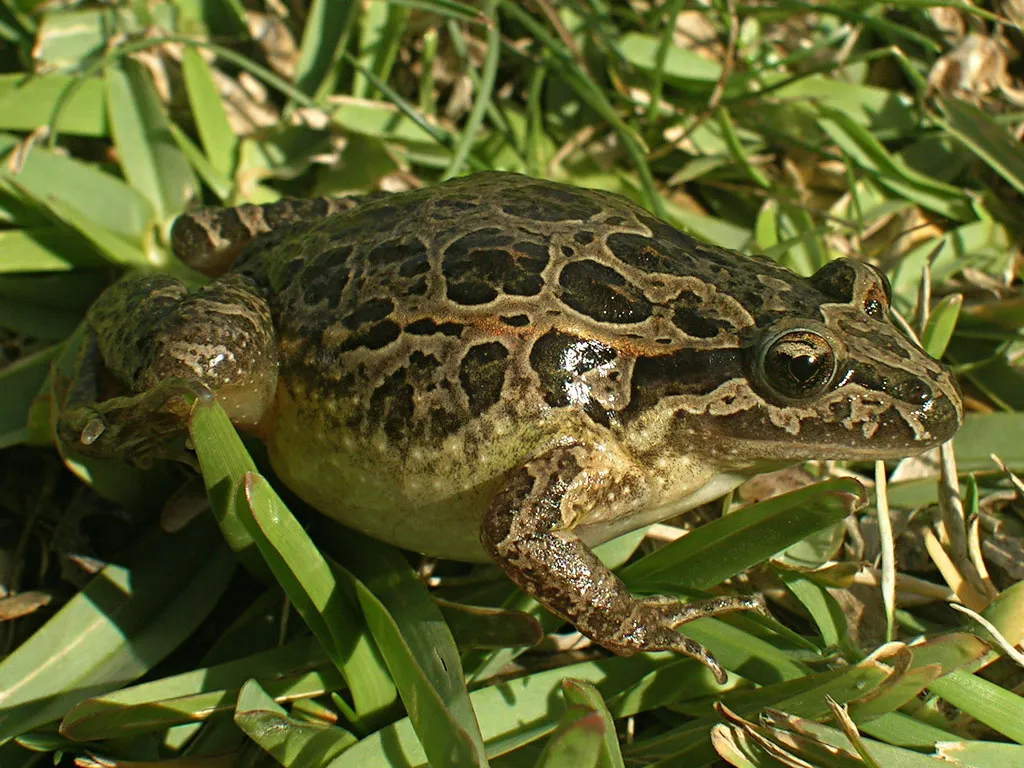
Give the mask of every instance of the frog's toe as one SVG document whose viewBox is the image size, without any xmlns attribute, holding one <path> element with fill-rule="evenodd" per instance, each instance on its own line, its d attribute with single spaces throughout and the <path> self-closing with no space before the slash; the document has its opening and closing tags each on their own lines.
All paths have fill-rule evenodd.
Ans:
<svg viewBox="0 0 1024 768">
<path fill-rule="evenodd" d="M 88 446 L 93 444 L 102 435 L 106 428 L 106 424 L 98 414 L 97 414 L 88 419 L 82 428 L 79 437 L 79 442 L 84 445 Z"/>
<path fill-rule="evenodd" d="M 720 596 L 694 602 L 684 603 L 675 598 L 658 595 L 646 598 L 639 601 L 645 608 L 654 612 L 660 619 L 674 628 L 697 619 L 737 611 L 753 611 L 770 618 L 763 596 L 758 595 L 732 595 Z"/>
<path fill-rule="evenodd" d="M 69 451 L 89 457 L 129 460 L 141 467 L 151 466 L 157 459 L 169 459 L 193 463 L 186 444 L 188 421 L 194 404 L 212 399 L 209 389 L 199 382 L 184 380 L 168 380 L 151 390 L 129 397 L 116 397 L 62 412 L 57 420 L 56 433 L 59 442 Z"/>
<path fill-rule="evenodd" d="M 727 676 L 721 665 L 710 651 L 698 642 L 676 631 L 674 622 L 675 613 L 668 611 L 668 598 L 659 597 L 638 601 L 630 616 L 621 626 L 617 637 L 611 642 L 602 644 L 621 655 L 631 655 L 637 652 L 672 651 L 694 658 L 710 670 L 719 684 L 726 682 Z"/>
</svg>

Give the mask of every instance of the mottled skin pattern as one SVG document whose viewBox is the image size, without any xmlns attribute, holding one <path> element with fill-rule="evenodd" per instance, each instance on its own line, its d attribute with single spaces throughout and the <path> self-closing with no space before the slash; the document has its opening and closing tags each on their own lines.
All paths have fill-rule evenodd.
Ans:
<svg viewBox="0 0 1024 768">
<path fill-rule="evenodd" d="M 128 278 L 108 290 L 89 314 L 90 342 L 123 390 L 117 398 L 86 397 L 78 383 L 57 428 L 63 443 L 83 453 L 139 459 L 182 455 L 181 433 L 165 427 L 147 444 L 141 424 L 180 421 L 177 393 L 210 390 L 239 425 L 266 440 L 275 472 L 307 502 L 345 523 L 403 547 L 453 559 L 497 561 L 518 585 L 594 639 L 619 653 L 670 648 L 700 659 L 724 680 L 711 654 L 673 628 L 697 616 L 762 606 L 756 598 L 722 598 L 686 606 L 666 598 L 637 599 L 591 554 L 589 546 L 715 498 L 761 469 L 812 458 L 863 459 L 902 457 L 949 440 L 963 418 L 960 395 L 948 371 L 926 355 L 888 321 L 888 284 L 873 268 L 844 259 L 802 279 L 771 261 L 717 248 L 684 235 L 621 197 L 502 173 L 485 173 L 405 194 L 326 202 L 299 201 L 183 217 L 175 227 L 176 251 L 216 274 L 231 270 L 193 295 L 167 277 Z"/>
</svg>

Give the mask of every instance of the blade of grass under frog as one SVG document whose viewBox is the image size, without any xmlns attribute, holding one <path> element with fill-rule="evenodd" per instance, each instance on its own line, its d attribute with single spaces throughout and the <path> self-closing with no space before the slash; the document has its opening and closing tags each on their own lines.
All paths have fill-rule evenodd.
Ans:
<svg viewBox="0 0 1024 768">
<path fill-rule="evenodd" d="M 848 478 L 839 478 L 799 489 L 747 507 L 707 524 L 623 569 L 621 575 L 629 586 L 650 588 L 659 584 L 696 589 L 706 589 L 763 561 L 816 531 L 839 522 L 848 515 L 854 502 L 863 499 L 864 491 L 858 482 Z"/>
<path fill-rule="evenodd" d="M 397 549 L 351 531 L 333 525 L 328 534 L 331 548 L 358 579 L 351 583 L 378 647 L 387 663 L 425 750 L 435 764 L 487 765 L 483 744 L 467 691 L 458 651 L 448 626 L 426 588 Z"/>
<path fill-rule="evenodd" d="M 214 516 L 227 543 L 248 570 L 263 581 L 269 580 L 267 568 L 246 525 L 241 518 L 245 508 L 237 505 L 236 492 L 245 473 L 258 471 L 253 461 L 223 409 L 215 403 L 198 403 L 193 409 L 189 425 L 189 434 L 195 450 Z"/>
<path fill-rule="evenodd" d="M 571 678 L 563 681 L 562 692 L 569 710 L 576 709 L 586 713 L 586 727 L 600 737 L 600 742 L 596 765 L 600 768 L 624 768 L 623 762 L 614 721 L 602 696 L 593 684 Z M 550 765 L 560 765 L 558 762 Z"/>
<path fill-rule="evenodd" d="M 353 713 L 358 727 L 370 727 L 385 716 L 396 700 L 396 692 L 377 649 L 365 628 L 365 622 L 351 596 L 348 586 L 340 581 L 300 525 L 267 482 L 257 474 L 246 472 L 238 495 L 245 500 L 239 507 L 250 513 L 242 518 L 271 570 L 296 608 L 348 683 L 355 709 Z"/>
<path fill-rule="evenodd" d="M 679 658 L 667 653 L 639 655 L 627 658 L 619 657 L 575 664 L 544 671 L 473 691 L 470 696 L 489 755 L 492 759 L 545 736 L 557 726 L 551 711 L 551 695 L 565 677 L 592 682 L 603 697 L 608 699 L 627 689 L 654 670 L 670 665 Z M 324 768 L 417 768 L 427 765 L 427 760 L 409 719 L 405 718 L 365 738 Z"/>
</svg>

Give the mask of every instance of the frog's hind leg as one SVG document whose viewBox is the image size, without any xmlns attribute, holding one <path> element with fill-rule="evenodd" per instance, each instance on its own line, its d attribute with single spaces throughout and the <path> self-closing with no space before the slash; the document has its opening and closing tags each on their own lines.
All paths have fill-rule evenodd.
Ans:
<svg viewBox="0 0 1024 768">
<path fill-rule="evenodd" d="M 55 365 L 53 381 L 57 417 L 55 430 L 60 443 L 71 452 L 101 458 L 119 458 L 146 464 L 159 457 L 189 461 L 191 456 L 185 445 L 187 421 L 194 400 L 215 397 L 227 408 L 234 422 L 255 429 L 267 418 L 276 385 L 276 342 L 267 304 L 247 278 L 231 276 L 190 294 L 181 282 L 163 275 L 129 275 L 107 289 L 90 308 L 75 347 L 69 345 Z"/>
<path fill-rule="evenodd" d="M 557 448 L 532 460 L 511 474 L 495 497 L 482 523 L 481 540 L 486 551 L 521 588 L 555 613 L 571 621 L 583 634 L 623 656 L 642 651 L 671 650 L 691 656 L 707 666 L 721 684 L 727 676 L 714 656 L 699 643 L 677 632 L 675 628 L 691 620 L 738 610 L 766 611 L 760 597 L 726 596 L 685 604 L 673 598 L 659 596 L 641 599 L 633 596 L 623 582 L 595 556 L 572 530 L 588 512 L 580 512 L 578 490 L 583 489 L 583 496 L 602 498 L 632 496 L 634 504 L 642 506 L 645 501 L 644 474 L 640 471 L 618 475 L 591 466 L 593 454 L 583 446 Z"/>
</svg>

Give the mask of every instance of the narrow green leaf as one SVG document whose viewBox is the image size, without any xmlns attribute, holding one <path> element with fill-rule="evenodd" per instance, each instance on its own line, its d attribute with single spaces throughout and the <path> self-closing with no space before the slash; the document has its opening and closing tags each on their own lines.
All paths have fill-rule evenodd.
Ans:
<svg viewBox="0 0 1024 768">
<path fill-rule="evenodd" d="M 529 675 L 507 682 L 489 686 L 472 692 L 470 698 L 491 758 L 499 756 L 542 737 L 553 730 L 556 724 L 550 716 L 551 700 L 562 680 L 568 677 L 593 683 L 604 698 L 608 699 L 631 686 L 655 669 L 669 665 L 679 660 L 671 654 L 641 654 L 630 658 L 620 657 L 571 665 Z M 427 758 L 407 717 L 363 739 L 325 768 L 409 768 L 427 765 Z"/>
<path fill-rule="evenodd" d="M 942 357 L 953 334 L 963 302 L 963 294 L 950 294 L 942 299 L 932 310 L 921 338 L 922 345 L 929 355 L 937 359 Z"/>
<path fill-rule="evenodd" d="M 542 754 L 536 764 L 536 768 L 559 768 L 563 766 L 577 766 L 581 768 L 595 768 L 599 765 L 600 753 L 606 733 L 604 723 L 598 714 L 577 708 L 570 708 L 563 716 L 556 730 L 551 734 Z"/>
<path fill-rule="evenodd" d="M 757 247 L 763 252 L 775 247 L 779 244 L 780 238 L 778 227 L 779 205 L 776 201 L 769 199 L 761 206 L 756 219 L 754 234 Z"/>
<path fill-rule="evenodd" d="M 814 532 L 840 521 L 848 515 L 854 502 L 863 499 L 864 490 L 854 479 L 840 478 L 802 488 L 747 507 L 707 524 L 625 568 L 621 575 L 628 584 L 635 587 L 665 584 L 694 589 L 706 589 L 761 562 Z"/>
<path fill-rule="evenodd" d="M 569 678 L 563 681 L 562 688 L 569 709 L 578 708 L 584 711 L 600 725 L 599 731 L 602 737 L 596 765 L 602 768 L 624 768 L 623 762 L 613 718 L 600 693 L 592 683 Z"/>
<path fill-rule="evenodd" d="M 238 137 L 231 126 L 208 65 L 194 48 L 185 48 L 182 57 L 182 74 L 192 114 L 207 160 L 220 176 L 230 179 L 233 174 L 238 148 Z"/>
<path fill-rule="evenodd" d="M 61 70 L 74 72 L 81 70 L 85 61 L 102 52 L 109 42 L 112 30 L 118 29 L 123 35 L 131 28 L 138 29 L 133 12 L 110 7 L 98 8 L 85 8 L 79 7 L 58 12 L 45 13 L 41 16 L 32 53 L 33 60 L 40 70 Z"/>
<path fill-rule="evenodd" d="M 76 88 L 73 96 L 64 104 L 56 127 L 61 133 L 99 138 L 106 136 L 108 130 L 105 106 L 105 95 L 103 85 L 98 79 L 83 80 L 79 77 L 50 73 L 41 76 L 27 77 L 22 73 L 0 74 L 0 130 L 23 131 L 32 131 L 49 122 L 62 95 L 73 83 Z"/>
<path fill-rule="evenodd" d="M 201 403 L 194 407 L 189 425 L 190 438 L 194 446 L 214 516 L 226 541 L 250 572 L 260 578 L 267 579 L 267 568 L 246 525 L 241 518 L 243 507 L 237 503 L 236 491 L 245 473 L 258 471 L 227 416 L 219 405 Z"/>
<path fill-rule="evenodd" d="M 268 483 L 259 475 L 246 473 L 239 491 L 244 495 L 251 518 L 246 521 L 261 553 L 300 614 L 323 645 L 328 655 L 344 676 L 350 688 L 356 715 L 370 723 L 390 707 L 395 699 L 395 690 L 384 669 L 379 654 L 365 631 L 364 622 L 350 596 L 347 586 L 339 583 L 332 569 Z"/>
<path fill-rule="evenodd" d="M 60 346 L 52 346 L 16 361 L 0 369 L 0 389 L 3 393 L 0 403 L 0 449 L 25 442 L 26 438 L 26 424 L 30 403 L 39 393 L 50 369 L 50 365 L 60 351 Z"/>
<path fill-rule="evenodd" d="M 73 226 L 77 221 L 89 222 L 93 227 L 106 231 L 129 243 L 140 245 L 148 234 L 154 215 L 153 208 L 145 198 L 123 181 L 87 163 L 59 155 L 39 146 L 33 146 L 26 154 L 24 162 L 15 173 L 7 162 L 0 164 L 0 178 L 27 194 L 44 210 L 64 211 L 69 209 L 78 215 L 63 217 Z M 8 134 L 0 134 L 0 155 L 6 154 L 17 146 L 18 139 Z"/>
<path fill-rule="evenodd" d="M 127 57 L 104 69 L 109 117 L 114 141 L 125 178 L 149 200 L 160 221 L 169 223 L 197 195 L 197 181 L 171 134 L 166 117 L 147 70 L 132 59 Z"/>
<path fill-rule="evenodd" d="M 207 519 L 199 518 L 178 534 L 153 533 L 143 538 L 124 560 L 125 565 L 108 565 L 52 618 L 0 664 L 0 708 L 5 714 L 0 726 L 0 742 L 63 716 L 72 706 L 89 697 L 120 687 L 145 673 L 181 643 L 206 618 L 225 589 L 236 564 Z"/>
<path fill-rule="evenodd" d="M 0 264 L 0 273 L 65 271 L 77 267 L 95 267 L 104 266 L 103 260 L 91 247 L 89 242 L 73 231 L 54 226 L 0 231 L 0 253 L 2 257 Z"/>
<path fill-rule="evenodd" d="M 966 101 L 936 96 L 936 102 L 946 119 L 939 121 L 942 126 L 989 166 L 1020 193 L 1024 193 L 1024 155 L 1020 142 L 1013 137 L 1007 129 L 995 123 L 991 116 Z"/>
<path fill-rule="evenodd" d="M 253 680 L 244 685 L 239 695 L 234 720 L 238 727 L 285 767 L 301 768 L 325 765 L 357 740 L 352 734 L 336 726 L 299 721 L 288 717 L 283 709 Z"/>
<path fill-rule="evenodd" d="M 955 671 L 931 683 L 928 688 L 947 702 L 975 720 L 988 726 L 1003 736 L 1024 745 L 1024 699 L 1018 694 L 982 678 L 964 671 Z"/>
<path fill-rule="evenodd" d="M 814 622 L 821 636 L 823 647 L 836 649 L 847 635 L 846 619 L 840 607 L 824 587 L 816 583 L 810 578 L 792 570 L 776 568 L 775 572 L 786 586 L 805 608 Z"/>
<path fill-rule="evenodd" d="M 355 592 L 378 647 L 388 666 L 417 733 L 434 764 L 483 766 L 487 764 L 479 729 L 468 695 L 457 648 L 440 612 L 424 586 L 397 550 L 367 537 L 337 529 L 331 537 L 334 548 L 344 552 L 340 560 L 361 580 L 354 583 Z"/>
<path fill-rule="evenodd" d="M 386 12 L 387 4 L 375 3 L 362 10 L 357 2 L 333 2 L 329 0 L 313 0 L 306 13 L 294 79 L 294 83 L 299 90 L 310 96 L 317 94 L 322 86 L 334 82 L 334 71 L 347 45 L 352 26 L 360 13 Z"/>
<path fill-rule="evenodd" d="M 968 220 L 971 216 L 965 194 L 962 189 L 935 180 L 910 168 L 898 155 L 893 154 L 869 131 L 838 110 L 819 106 L 819 125 L 857 165 L 877 173 L 876 181 L 900 195 L 936 212 L 958 221 Z"/>
<path fill-rule="evenodd" d="M 627 31 L 618 41 L 618 52 L 632 65 L 645 72 L 652 72 L 659 67 L 665 82 L 680 87 L 691 87 L 695 84 L 711 86 L 717 83 L 721 76 L 721 64 L 685 47 L 673 46 L 662 52 L 659 37 Z"/>
<path fill-rule="evenodd" d="M 1013 471 L 1024 472 L 1024 442 L 1019 438 L 1024 432 L 1024 413 L 1009 413 L 978 414 L 970 413 L 966 415 L 964 424 L 954 439 L 954 446 L 959 472 L 974 472 L 993 471 L 997 469 L 991 459 L 991 454 L 997 454 Z"/>
<path fill-rule="evenodd" d="M 256 679 L 279 702 L 324 694 L 345 684 L 314 638 L 305 637 L 280 647 L 247 656 L 213 667 L 203 667 L 170 677 L 154 680 L 88 699 L 74 707 L 61 722 L 61 733 L 77 741 L 91 741 L 124 737 L 162 730 L 181 724 L 203 722 L 217 714 L 231 711 L 236 704 L 238 692 L 247 680 Z"/>
</svg>

